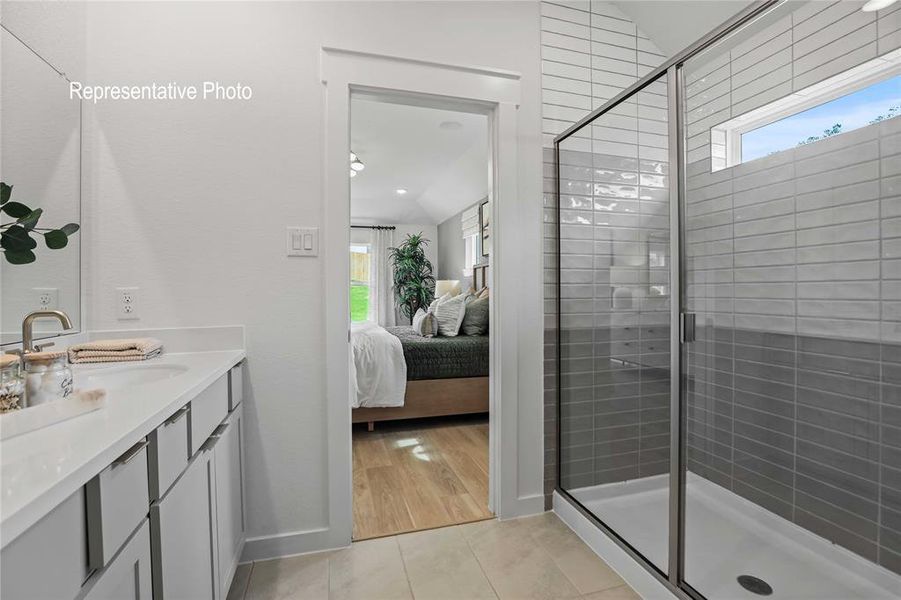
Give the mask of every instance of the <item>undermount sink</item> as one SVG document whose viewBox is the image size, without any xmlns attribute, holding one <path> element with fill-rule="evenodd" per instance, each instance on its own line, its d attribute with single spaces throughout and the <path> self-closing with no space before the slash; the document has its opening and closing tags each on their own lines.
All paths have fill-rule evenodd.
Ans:
<svg viewBox="0 0 901 600">
<path fill-rule="evenodd" d="M 115 389 L 156 382 L 162 380 L 175 378 L 188 371 L 188 367 L 181 365 L 145 365 L 127 365 L 94 369 L 75 374 L 75 380 L 76 388 L 87 389 L 99 388 L 108 389 Z"/>
</svg>

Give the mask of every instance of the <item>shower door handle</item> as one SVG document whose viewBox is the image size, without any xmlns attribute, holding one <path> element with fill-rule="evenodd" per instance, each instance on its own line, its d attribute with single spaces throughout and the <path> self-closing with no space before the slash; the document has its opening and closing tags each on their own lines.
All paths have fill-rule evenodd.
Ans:
<svg viewBox="0 0 901 600">
<path fill-rule="evenodd" d="M 695 313 L 681 313 L 680 334 L 682 344 L 696 341 L 695 332 L 695 327 L 696 317 Z"/>
</svg>

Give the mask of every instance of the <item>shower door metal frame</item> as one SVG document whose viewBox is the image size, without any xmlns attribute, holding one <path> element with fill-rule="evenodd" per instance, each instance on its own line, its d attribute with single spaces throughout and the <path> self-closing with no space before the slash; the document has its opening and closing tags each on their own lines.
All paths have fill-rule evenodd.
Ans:
<svg viewBox="0 0 901 600">
<path fill-rule="evenodd" d="M 757 0 L 749 6 L 570 127 L 554 138 L 555 189 L 556 203 L 556 293 L 556 483 L 555 490 L 591 522 L 600 529 L 676 596 L 684 600 L 705 600 L 704 596 L 684 581 L 685 549 L 685 446 L 683 442 L 685 427 L 683 375 L 681 361 L 685 336 L 684 251 L 682 244 L 684 224 L 685 142 L 684 138 L 682 69 L 685 62 L 766 13 L 785 0 Z M 668 556 L 667 573 L 662 571 L 618 533 L 590 511 L 561 486 L 562 452 L 561 435 L 562 409 L 561 296 L 561 260 L 560 177 L 559 172 L 560 144 L 572 135 L 666 75 L 667 98 L 670 222 L 670 444 Z"/>
</svg>

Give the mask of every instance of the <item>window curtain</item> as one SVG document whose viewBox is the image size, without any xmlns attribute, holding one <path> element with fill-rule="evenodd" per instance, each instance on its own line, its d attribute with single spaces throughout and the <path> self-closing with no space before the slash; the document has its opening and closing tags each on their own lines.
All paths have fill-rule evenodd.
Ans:
<svg viewBox="0 0 901 600">
<path fill-rule="evenodd" d="M 369 319 L 383 327 L 396 326 L 396 315 L 394 306 L 393 270 L 389 257 L 390 248 L 394 246 L 394 230 L 384 229 L 372 229 L 371 234 L 371 248 L 372 254 L 370 272 L 370 296 Z"/>
</svg>

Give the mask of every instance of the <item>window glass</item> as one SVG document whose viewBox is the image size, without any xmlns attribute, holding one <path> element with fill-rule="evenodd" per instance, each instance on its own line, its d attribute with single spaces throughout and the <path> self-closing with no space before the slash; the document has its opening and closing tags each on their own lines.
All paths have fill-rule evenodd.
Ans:
<svg viewBox="0 0 901 600">
<path fill-rule="evenodd" d="M 897 116 L 901 113 L 901 76 L 895 76 L 854 92 L 742 134 L 741 139 L 741 161 L 746 162 L 801 145 L 811 143 Z"/>
<path fill-rule="evenodd" d="M 371 259 L 370 246 L 362 244 L 351 244 L 350 249 L 351 272 L 350 301 L 351 322 L 369 321 L 370 293 L 370 275 Z"/>
</svg>

